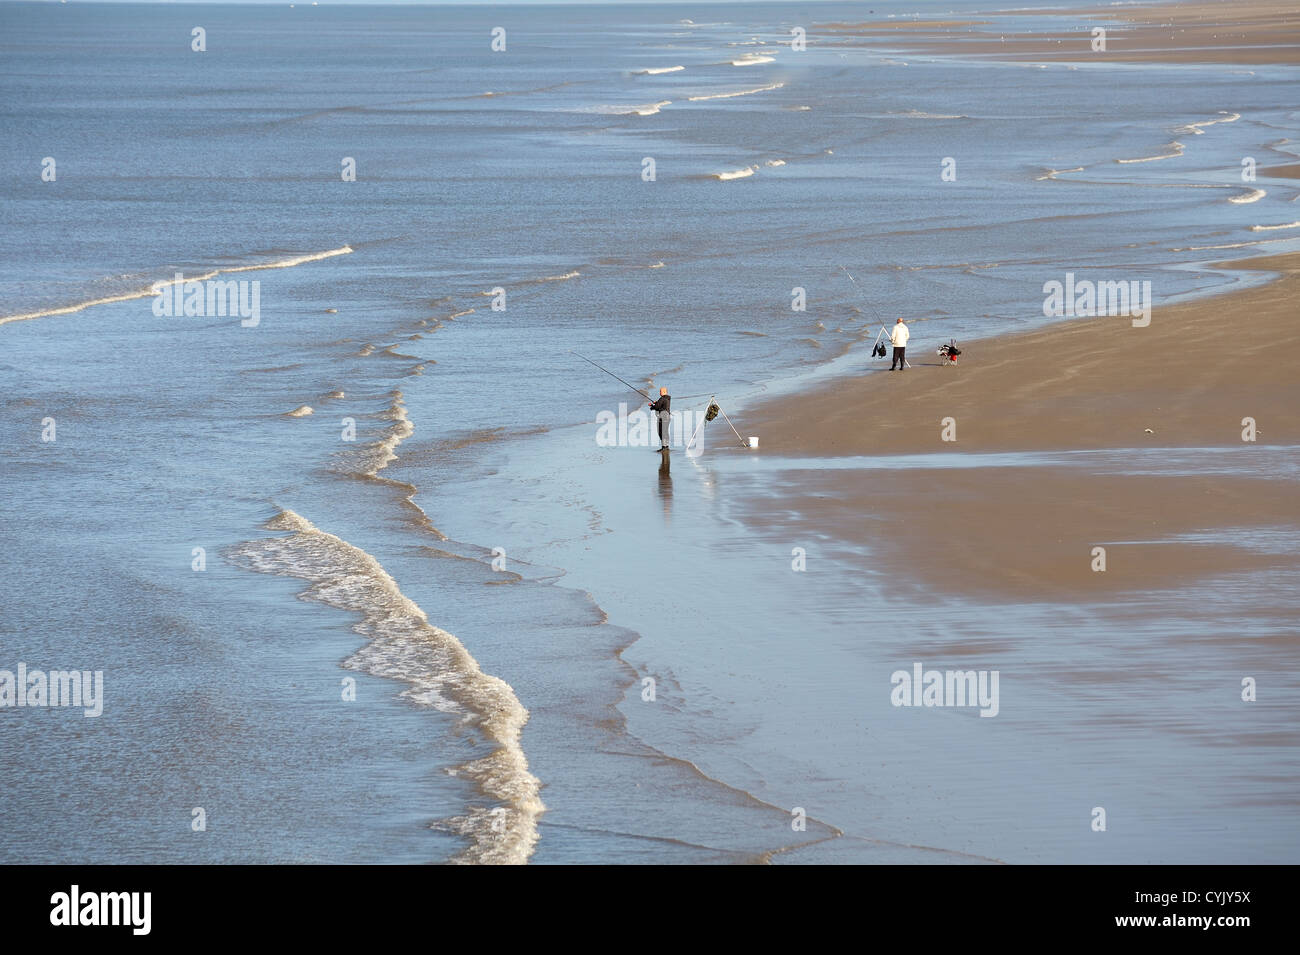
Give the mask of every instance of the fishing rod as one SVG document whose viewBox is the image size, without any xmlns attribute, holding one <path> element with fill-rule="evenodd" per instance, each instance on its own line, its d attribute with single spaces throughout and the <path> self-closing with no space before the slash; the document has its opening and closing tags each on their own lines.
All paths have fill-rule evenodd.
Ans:
<svg viewBox="0 0 1300 955">
<path fill-rule="evenodd" d="M 863 299 L 865 304 L 869 304 L 864 294 L 856 281 L 843 265 L 838 266 L 850 281 Z M 874 355 L 876 347 L 879 343 L 882 336 L 888 333 L 886 326 L 882 324 L 871 349 Z M 911 367 L 909 362 L 904 358 L 905 367 Z"/>
<path fill-rule="evenodd" d="M 716 402 L 716 395 L 710 395 L 710 401 L 706 414 L 685 446 L 685 450 L 689 451 L 706 424 L 720 414 L 727 423 L 740 442 L 742 447 L 748 448 L 752 447 L 739 433 L 730 419 Z"/>
<path fill-rule="evenodd" d="M 853 277 L 843 265 L 838 265 L 839 269 L 843 272 L 852 284 L 859 295 L 862 299 L 864 304 L 870 308 L 870 302 L 861 288 Z M 872 319 L 866 319 L 869 321 Z"/>
<path fill-rule="evenodd" d="M 860 295 L 865 299 L 860 287 L 853 277 L 843 265 L 838 266 L 853 285 Z"/>
<path fill-rule="evenodd" d="M 617 380 L 651 402 L 654 400 L 649 395 L 632 385 L 628 382 L 602 366 L 588 358 L 572 350 L 571 353 L 596 367 L 603 372 Z"/>
<path fill-rule="evenodd" d="M 653 401 L 650 396 L 615 374 L 592 360 L 572 350 L 569 352 L 582 359 L 649 400 Z M 729 418 L 716 403 L 714 395 L 710 394 L 710 412 L 717 407 L 717 414 L 721 414 L 733 431 L 743 447 L 751 447 L 739 433 Z M 693 435 L 687 445 L 688 449 L 695 439 Z M 705 421 L 712 420 L 711 416 L 706 414 Z M 699 427 L 703 428 L 703 421 Z M 701 397 L 699 396 L 685 396 L 689 397 Z M 695 435 L 699 433 L 698 427 Z"/>
<path fill-rule="evenodd" d="M 623 379 L 609 371 L 595 362 L 575 352 L 569 352 L 588 362 L 604 372 L 615 378 L 630 388 L 648 399 L 652 400 L 650 396 L 631 385 Z M 709 397 L 713 395 L 701 393 L 694 395 L 674 396 L 679 400 L 685 400 L 694 398 Z"/>
</svg>

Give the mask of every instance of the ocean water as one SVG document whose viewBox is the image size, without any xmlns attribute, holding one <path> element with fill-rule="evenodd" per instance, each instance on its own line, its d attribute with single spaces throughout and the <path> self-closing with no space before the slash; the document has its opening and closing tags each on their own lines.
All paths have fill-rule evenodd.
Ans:
<svg viewBox="0 0 1300 955">
<path fill-rule="evenodd" d="M 948 640 L 1116 627 L 1099 608 L 908 606 L 887 600 L 859 542 L 808 542 L 854 572 L 790 577 L 788 536 L 755 532 L 745 508 L 782 509 L 782 481 L 806 480 L 773 459 L 727 453 L 728 431 L 709 425 L 704 456 L 654 460 L 639 447 L 600 447 L 596 416 L 642 400 L 573 355 L 588 355 L 644 389 L 666 383 L 689 411 L 717 393 L 743 433 L 745 401 L 861 369 L 879 324 L 907 314 L 917 348 L 1042 325 L 1043 282 L 1060 278 L 1150 281 L 1158 304 L 1249 280 L 1212 263 L 1296 247 L 1297 188 L 1283 180 L 1241 181 L 1244 156 L 1263 166 L 1295 160 L 1294 68 L 994 63 L 909 55 L 820 31 L 817 24 L 863 19 L 862 4 L 545 6 L 537 8 L 0 4 L 0 518 L 0 665 L 104 671 L 104 714 L 0 708 L 0 830 L 7 859 L 63 861 L 725 862 L 774 861 L 1292 861 L 1298 819 L 1265 799 L 1228 831 L 1205 820 L 1248 795 L 1204 780 L 1246 779 L 1249 748 L 1206 761 L 1196 734 L 1149 738 L 1134 755 L 1165 754 L 1160 787 L 1113 769 L 1120 800 L 1149 824 L 1103 848 L 1070 827 L 1107 759 L 1107 735 L 1029 743 L 1069 710 L 1038 686 L 1031 717 L 955 724 L 923 738 L 888 731 L 895 714 L 870 681 L 905 658 L 902 632 Z M 152 287 L 177 277 L 259 282 L 259 317 L 155 314 Z M 985 755 L 969 792 L 937 770 L 965 754 Z M 973 3 L 873 4 L 876 15 L 977 9 Z M 1179 610 L 1167 628 L 1231 626 Z M 1263 647 L 1287 621 L 1255 621 Z M 808 50 L 788 47 L 795 26 L 808 29 Z"/>
</svg>

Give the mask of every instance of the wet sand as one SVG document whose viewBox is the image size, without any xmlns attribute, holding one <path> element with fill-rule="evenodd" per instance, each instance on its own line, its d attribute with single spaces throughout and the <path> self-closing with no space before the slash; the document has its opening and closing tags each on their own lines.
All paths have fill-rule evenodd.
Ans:
<svg viewBox="0 0 1300 955">
<path fill-rule="evenodd" d="M 943 457 L 927 469 L 826 471 L 791 489 L 790 506 L 816 529 L 845 540 L 871 539 L 883 573 L 942 581 L 945 590 L 1030 600 L 1188 586 L 1200 576 L 1297 564 L 1297 554 L 1268 554 L 1244 545 L 1255 532 L 1300 531 L 1300 505 L 1293 479 L 1277 470 L 1275 446 L 1300 445 L 1299 321 L 1300 253 L 1236 264 L 1236 268 L 1280 271 L 1277 281 L 1229 294 L 1154 310 L 1149 327 L 1135 329 L 1128 318 L 1083 319 L 1025 334 L 967 343 L 956 367 L 942 367 L 923 322 L 912 323 L 911 370 L 889 373 L 887 362 L 865 359 L 863 375 L 748 411 L 746 417 L 767 453 L 822 456 L 1000 452 L 1104 452 L 1000 467 L 951 467 Z M 1177 448 L 1218 473 L 1124 474 L 1124 461 L 1172 455 Z M 1094 546 L 1106 546 L 1107 572 L 1092 570 Z M 1255 419 L 1256 441 L 1243 441 L 1244 418 Z M 944 441 L 944 418 L 955 421 L 955 441 Z"/>
<path fill-rule="evenodd" d="M 889 40 L 917 53 L 986 57 L 1002 60 L 1029 60 L 1255 64 L 1300 63 L 1300 13 L 1291 0 L 1245 0 L 1241 2 L 1197 3 L 1168 6 L 1082 8 L 1078 11 L 1026 10 L 966 20 L 875 21 L 821 24 L 817 29 L 841 36 Z M 1077 28 L 1016 33 L 1008 18 L 1021 18 L 1036 16 L 1078 19 Z M 1092 28 L 1106 24 L 1106 50 L 1092 49 Z"/>
</svg>

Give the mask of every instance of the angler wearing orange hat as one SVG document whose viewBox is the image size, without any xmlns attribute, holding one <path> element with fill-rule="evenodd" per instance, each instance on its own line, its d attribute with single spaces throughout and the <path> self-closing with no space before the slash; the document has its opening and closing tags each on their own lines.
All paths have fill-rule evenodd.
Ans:
<svg viewBox="0 0 1300 955">
<path fill-rule="evenodd" d="M 660 398 L 647 406 L 658 415 L 658 432 L 661 443 L 660 452 L 667 452 L 669 448 L 669 431 L 671 420 L 670 406 L 671 398 L 666 388 L 661 387 L 659 391 Z"/>
</svg>

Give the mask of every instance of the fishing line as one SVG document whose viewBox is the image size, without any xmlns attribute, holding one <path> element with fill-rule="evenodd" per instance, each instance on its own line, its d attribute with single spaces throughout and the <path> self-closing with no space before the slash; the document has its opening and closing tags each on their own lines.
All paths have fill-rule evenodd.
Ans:
<svg viewBox="0 0 1300 955">
<path fill-rule="evenodd" d="M 702 428 L 705 421 L 712 421 L 719 413 L 726 420 L 729 426 L 740 442 L 742 447 L 749 448 L 749 443 L 743 438 L 725 413 L 716 402 L 714 394 L 709 395 L 710 403 L 704 419 L 687 445 L 688 450 Z M 580 358 L 649 400 L 650 396 L 615 374 L 594 361 L 574 351 L 569 352 Z M 685 396 L 683 398 L 702 397 L 698 396 Z"/>
<path fill-rule="evenodd" d="M 649 395 L 632 385 L 628 382 L 592 360 L 572 351 L 569 353 L 573 354 L 596 367 L 603 372 L 617 380 L 649 401 L 653 402 L 653 399 Z"/>
</svg>

